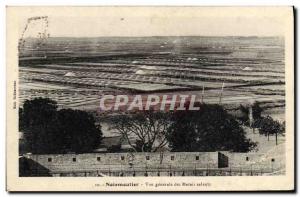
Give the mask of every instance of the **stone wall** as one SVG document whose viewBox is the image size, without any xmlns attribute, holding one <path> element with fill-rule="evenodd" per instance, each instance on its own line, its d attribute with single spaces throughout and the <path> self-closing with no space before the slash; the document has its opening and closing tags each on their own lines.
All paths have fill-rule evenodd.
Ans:
<svg viewBox="0 0 300 197">
<path fill-rule="evenodd" d="M 52 174 L 56 174 L 66 173 L 72 176 L 72 173 L 76 173 L 76 175 L 82 176 L 87 175 L 83 173 L 99 173 L 97 174 L 106 173 L 118 173 L 127 171 L 131 173 L 136 173 L 137 177 L 140 174 L 152 176 L 160 172 L 162 175 L 166 173 L 170 175 L 170 173 L 183 173 L 184 170 L 191 171 L 198 169 L 206 169 L 217 168 L 221 166 L 227 166 L 219 163 L 220 153 L 216 152 L 165 152 L 163 153 L 100 153 L 78 154 L 60 154 L 38 155 L 25 155 L 26 158 L 31 160 L 50 170 Z M 224 158 L 223 160 L 220 162 L 224 162 Z"/>
<path fill-rule="evenodd" d="M 223 151 L 221 152 L 175 152 L 153 153 L 99 153 L 77 154 L 62 154 L 34 155 L 28 154 L 21 158 L 27 159 L 27 168 L 30 163 L 29 170 L 19 164 L 23 172 L 26 172 L 24 176 L 102 176 L 246 176 L 269 175 L 279 172 L 283 175 L 285 167 L 282 165 L 282 161 L 277 158 L 271 158 L 264 154 L 252 153 L 235 153 Z M 46 168 L 47 173 L 44 172 Z"/>
<path fill-rule="evenodd" d="M 286 162 L 281 159 L 274 157 L 273 157 L 269 155 L 260 153 L 231 153 L 227 152 L 229 153 L 224 153 L 228 158 L 229 162 L 228 163 L 230 168 L 234 169 L 237 168 L 242 168 L 243 170 L 247 170 L 260 171 L 271 172 L 285 168 L 284 163 Z"/>
</svg>

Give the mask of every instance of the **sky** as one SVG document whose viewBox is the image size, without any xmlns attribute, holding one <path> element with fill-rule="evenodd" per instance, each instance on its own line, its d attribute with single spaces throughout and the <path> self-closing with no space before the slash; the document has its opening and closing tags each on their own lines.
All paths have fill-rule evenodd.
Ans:
<svg viewBox="0 0 300 197">
<path fill-rule="evenodd" d="M 49 22 L 48 29 L 43 22 L 37 21 L 29 24 L 25 37 L 29 36 L 33 37 L 38 33 L 46 28 L 51 37 L 92 37 L 115 36 L 283 36 L 285 29 L 285 21 L 283 17 L 280 17 L 280 11 L 277 16 L 273 11 L 268 14 L 268 11 L 262 10 L 254 13 L 248 10 L 243 11 L 239 10 L 235 12 L 226 12 L 221 14 L 216 10 L 208 10 L 202 8 L 202 11 L 193 9 L 189 11 L 188 9 L 178 10 L 167 10 L 164 14 L 163 10 L 148 12 L 138 9 L 124 10 L 119 10 L 121 14 L 118 13 L 118 9 L 113 12 L 111 11 L 102 13 L 91 9 L 91 13 L 85 12 L 76 14 L 74 11 L 64 13 L 60 10 L 56 15 L 52 11 L 47 14 Z M 20 32 L 25 28 L 26 20 L 29 16 L 40 16 L 31 14 L 24 16 L 20 22 Z"/>
</svg>

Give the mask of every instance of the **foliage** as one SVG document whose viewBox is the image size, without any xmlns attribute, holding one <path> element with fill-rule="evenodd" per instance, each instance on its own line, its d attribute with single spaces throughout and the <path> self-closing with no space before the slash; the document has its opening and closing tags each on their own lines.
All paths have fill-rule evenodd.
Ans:
<svg viewBox="0 0 300 197">
<path fill-rule="evenodd" d="M 285 131 L 285 124 L 281 124 L 280 122 L 273 119 L 272 117 L 268 116 L 267 117 L 263 117 L 257 124 L 259 131 L 260 134 L 268 135 L 281 134 Z"/>
<path fill-rule="evenodd" d="M 24 101 L 23 109 L 19 109 L 19 123 L 20 131 L 24 132 L 26 137 L 25 142 L 29 148 L 29 151 L 35 154 L 60 153 L 74 152 L 76 153 L 92 151 L 100 143 L 102 136 L 101 128 L 96 126 L 93 116 L 83 111 L 68 109 L 57 110 L 57 106 L 56 102 L 47 98 L 36 98 L 36 99 Z"/>
<path fill-rule="evenodd" d="M 165 112 L 156 112 L 152 110 L 144 110 L 146 111 L 141 111 L 134 114 L 120 116 L 116 118 L 112 121 L 113 126 L 127 142 L 132 148 L 136 152 L 155 152 L 159 150 L 167 144 L 166 134 L 169 123 L 169 114 Z M 132 139 L 136 139 L 134 144 Z"/>
<path fill-rule="evenodd" d="M 167 137 L 171 151 L 181 152 L 185 151 L 189 152 L 198 151 L 229 151 L 246 152 L 255 148 L 257 144 L 246 138 L 244 130 L 242 128 L 233 116 L 228 113 L 221 105 L 198 104 L 196 105 L 200 106 L 200 110 L 194 111 L 178 111 L 174 112 L 171 126 L 168 130 Z"/>
<path fill-rule="evenodd" d="M 240 114 L 241 113 L 239 117 L 238 115 L 238 119 L 244 124 L 248 126 L 249 126 L 249 107 L 248 107 L 241 105 L 239 107 Z"/>
<path fill-rule="evenodd" d="M 30 100 L 26 100 L 23 105 L 23 109 L 21 108 L 20 107 L 19 114 L 19 127 L 20 131 L 27 132 L 27 129 L 29 133 L 35 126 L 46 126 L 48 122 L 54 120 L 56 115 L 57 109 L 57 104 L 55 101 L 51 100 L 48 98 L 35 98 L 37 99 Z"/>
<path fill-rule="evenodd" d="M 241 114 L 238 118 L 242 123 L 248 126 L 250 126 L 249 123 L 249 106 L 245 106 L 241 105 L 240 104 L 239 109 L 241 113 Z M 256 121 L 261 119 L 262 117 L 262 115 L 263 109 L 260 107 L 258 102 L 254 102 L 252 106 L 252 112 L 253 120 L 253 124 Z M 251 126 L 253 126 L 252 124 Z"/>
<path fill-rule="evenodd" d="M 259 105 L 259 104 L 256 100 L 252 106 L 252 110 L 253 118 L 254 121 L 262 118 L 262 114 L 263 110 Z"/>
<path fill-rule="evenodd" d="M 57 120 L 59 131 L 56 136 L 59 136 L 60 144 L 65 151 L 78 153 L 85 152 L 89 152 L 95 149 L 99 145 L 101 138 L 102 140 L 101 128 L 95 125 L 95 121 L 93 116 L 84 111 L 68 109 L 63 109 L 58 112 L 58 116 Z"/>
</svg>

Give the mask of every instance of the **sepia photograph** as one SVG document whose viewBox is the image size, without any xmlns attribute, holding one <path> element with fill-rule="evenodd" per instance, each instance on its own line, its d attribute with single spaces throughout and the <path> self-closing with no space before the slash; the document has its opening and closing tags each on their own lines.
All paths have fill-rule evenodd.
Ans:
<svg viewBox="0 0 300 197">
<path fill-rule="evenodd" d="M 8 176 L 8 186 L 11 190 L 70 191 L 82 190 L 87 191 L 171 191 L 180 190 L 184 191 L 261 190 L 292 190 L 294 186 L 294 120 L 293 7 L 7 7 L 7 38 L 8 56 L 12 57 L 7 63 L 8 90 L 7 149 L 8 155 L 7 166 Z M 54 184 L 44 185 L 38 184 L 39 179 Z M 73 185 L 68 180 L 77 181 Z"/>
</svg>

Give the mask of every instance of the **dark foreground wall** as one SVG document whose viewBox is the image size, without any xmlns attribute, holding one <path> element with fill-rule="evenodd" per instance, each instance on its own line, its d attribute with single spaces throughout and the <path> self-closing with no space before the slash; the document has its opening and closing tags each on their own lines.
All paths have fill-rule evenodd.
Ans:
<svg viewBox="0 0 300 197">
<path fill-rule="evenodd" d="M 49 169 L 45 167 L 33 160 L 29 158 L 21 157 L 19 159 L 19 176 L 22 177 L 42 176 L 51 176 L 50 170 Z"/>
</svg>

